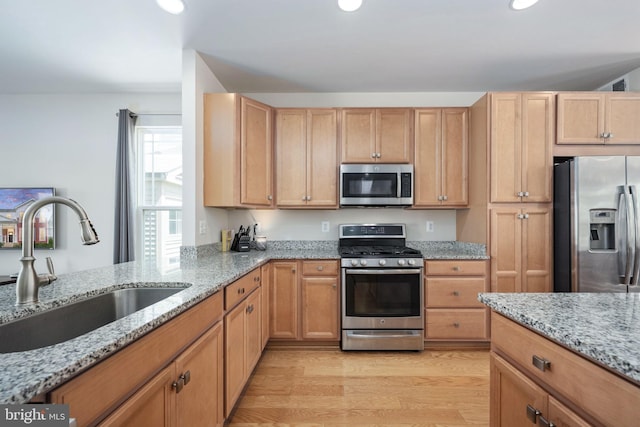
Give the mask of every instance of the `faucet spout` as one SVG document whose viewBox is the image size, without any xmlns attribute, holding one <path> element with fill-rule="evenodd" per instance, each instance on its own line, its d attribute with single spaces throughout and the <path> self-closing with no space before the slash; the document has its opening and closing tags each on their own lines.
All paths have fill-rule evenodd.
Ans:
<svg viewBox="0 0 640 427">
<path fill-rule="evenodd" d="M 35 213 L 42 207 L 48 204 L 56 203 L 65 205 L 71 208 L 78 216 L 80 220 L 81 230 L 81 239 L 84 245 L 91 245 L 99 242 L 98 236 L 85 211 L 80 204 L 71 199 L 58 196 L 53 196 L 39 199 L 30 205 L 25 211 L 23 216 L 22 237 L 22 258 L 20 259 L 21 267 L 16 284 L 16 305 L 30 304 L 34 304 L 38 302 L 38 291 L 40 286 L 50 283 L 57 279 L 53 273 L 41 275 L 37 274 L 34 265 L 35 259 L 33 255 L 34 246 L 33 237 L 33 232 Z"/>
</svg>

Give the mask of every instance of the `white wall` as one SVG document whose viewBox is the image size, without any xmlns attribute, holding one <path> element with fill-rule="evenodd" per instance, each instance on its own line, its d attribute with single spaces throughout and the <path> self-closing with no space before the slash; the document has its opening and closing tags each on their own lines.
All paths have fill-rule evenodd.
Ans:
<svg viewBox="0 0 640 427">
<path fill-rule="evenodd" d="M 126 108 L 139 113 L 177 113 L 181 112 L 180 93 L 164 94 L 0 95 L 0 186 L 7 187 L 49 186 L 56 188 L 57 194 L 75 199 L 85 208 L 97 231 L 102 242 L 93 246 L 84 246 L 80 243 L 78 220 L 66 206 L 56 206 L 56 226 L 57 248 L 53 251 L 35 250 L 36 266 L 39 272 L 46 272 L 45 256 L 53 257 L 57 274 L 112 264 L 115 184 L 115 163 L 118 119 L 115 114 L 119 109 Z M 0 275 L 14 273 L 19 270 L 20 250 L 0 249 Z"/>
<path fill-rule="evenodd" d="M 203 146 L 204 142 L 203 127 L 203 98 L 204 93 L 214 93 L 227 92 L 196 51 L 187 48 L 183 53 L 183 70 L 182 93 L 183 117 L 183 246 L 198 246 L 216 242 L 220 240 L 220 230 L 227 227 L 228 220 L 227 211 L 223 209 L 205 208 L 203 200 Z M 205 233 L 200 233 L 200 222 L 207 224 Z"/>
<path fill-rule="evenodd" d="M 337 210 L 232 210 L 229 214 L 230 227 L 237 230 L 241 224 L 247 226 L 255 223 L 259 224 L 260 228 L 257 234 L 267 236 L 268 240 L 337 240 L 339 235 L 338 226 L 345 223 L 407 223 L 407 240 L 441 241 L 456 240 L 456 230 L 455 211 L 449 210 L 413 210 L 398 208 L 348 208 Z M 330 227 L 328 234 L 320 230 L 322 221 L 329 221 Z M 426 221 L 434 221 L 434 232 L 426 232 Z"/>
</svg>

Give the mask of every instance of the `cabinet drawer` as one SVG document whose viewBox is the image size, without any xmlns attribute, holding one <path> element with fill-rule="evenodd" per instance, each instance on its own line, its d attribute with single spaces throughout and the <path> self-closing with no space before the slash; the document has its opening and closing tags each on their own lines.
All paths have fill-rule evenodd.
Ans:
<svg viewBox="0 0 640 427">
<path fill-rule="evenodd" d="M 526 373 L 554 390 L 603 424 L 608 425 L 636 425 L 640 403 L 640 388 L 615 374 L 536 333 L 496 313 L 491 313 L 492 349 L 520 366 Z"/>
<path fill-rule="evenodd" d="M 252 290 L 256 289 L 260 285 L 261 277 L 259 267 L 226 287 L 225 288 L 225 310 L 228 310 L 250 294 Z"/>
<path fill-rule="evenodd" d="M 476 260 L 472 261 L 464 260 L 444 260 L 432 261 L 430 260 L 425 262 L 425 275 L 432 275 L 463 276 L 480 276 L 486 274 L 486 261 L 482 260 Z"/>
<path fill-rule="evenodd" d="M 459 278 L 437 277 L 427 277 L 426 282 L 426 306 L 430 308 L 433 307 L 471 307 L 484 308 L 484 305 L 478 301 L 478 293 L 484 292 L 486 288 L 486 279 L 483 277 L 463 277 Z"/>
<path fill-rule="evenodd" d="M 302 261 L 302 269 L 303 275 L 308 276 L 334 276 L 338 275 L 338 262 L 331 260 L 323 260 L 319 261 Z"/>
<path fill-rule="evenodd" d="M 426 309 L 426 339 L 487 339 L 487 309 Z"/>
</svg>

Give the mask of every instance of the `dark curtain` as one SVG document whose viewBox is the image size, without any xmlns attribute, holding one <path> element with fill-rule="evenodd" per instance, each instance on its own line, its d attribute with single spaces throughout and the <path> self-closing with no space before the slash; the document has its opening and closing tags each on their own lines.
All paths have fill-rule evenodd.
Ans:
<svg viewBox="0 0 640 427">
<path fill-rule="evenodd" d="M 134 217 L 133 212 L 134 206 L 133 193 L 134 185 L 132 181 L 133 135 L 136 116 L 129 109 L 120 109 L 118 115 L 118 129 L 116 171 L 115 215 L 114 234 L 114 264 L 131 261 L 135 259 L 134 248 Z"/>
</svg>

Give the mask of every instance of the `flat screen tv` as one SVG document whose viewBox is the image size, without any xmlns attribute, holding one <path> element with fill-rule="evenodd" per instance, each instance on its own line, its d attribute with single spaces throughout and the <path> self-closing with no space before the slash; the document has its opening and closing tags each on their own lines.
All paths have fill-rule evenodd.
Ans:
<svg viewBox="0 0 640 427">
<path fill-rule="evenodd" d="M 12 188 L 4 187 L 0 189 L 0 249 L 18 249 L 22 247 L 22 218 L 27 207 L 38 199 L 55 195 L 55 189 L 47 187 Z M 55 204 L 48 204 L 39 209 L 34 218 L 34 249 L 55 249 Z"/>
</svg>

